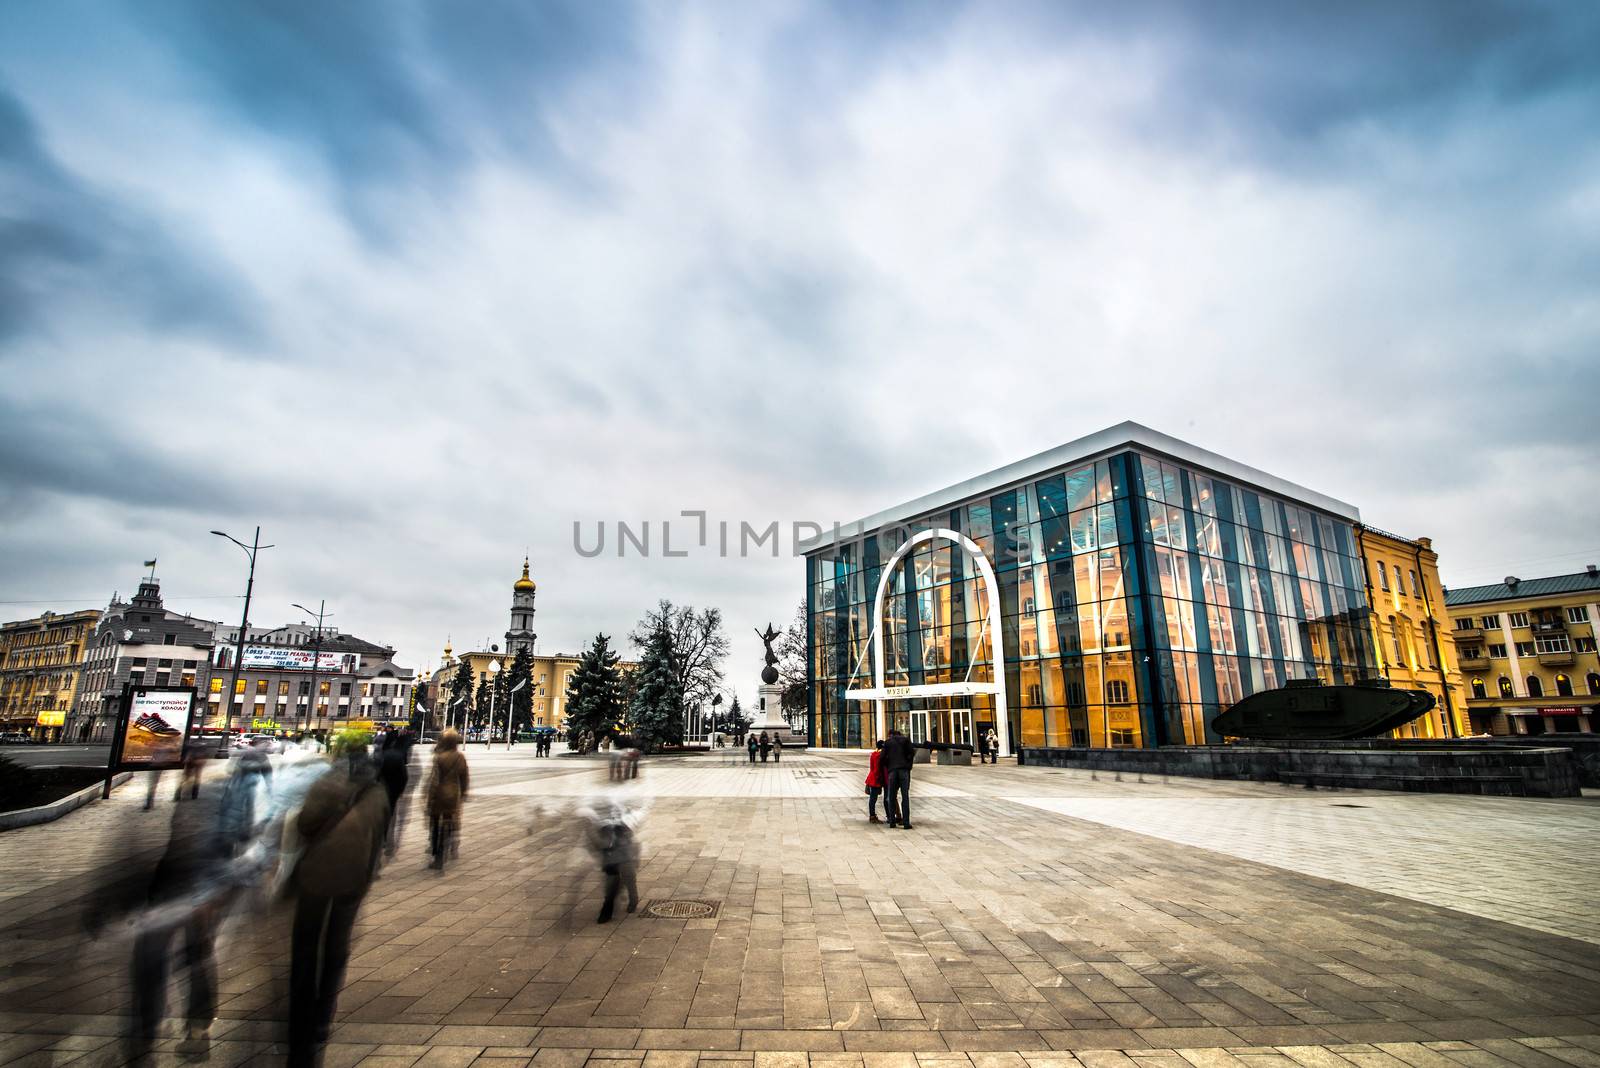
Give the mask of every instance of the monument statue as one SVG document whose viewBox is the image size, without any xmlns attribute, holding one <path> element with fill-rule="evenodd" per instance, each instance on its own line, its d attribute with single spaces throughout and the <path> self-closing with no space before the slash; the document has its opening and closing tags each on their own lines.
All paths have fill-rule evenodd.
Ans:
<svg viewBox="0 0 1600 1068">
<path fill-rule="evenodd" d="M 805 734 L 797 734 L 782 715 L 782 700 L 784 689 L 779 683 L 780 674 L 777 668 L 779 658 L 773 647 L 780 635 L 770 622 L 765 631 L 755 630 L 764 647 L 764 666 L 761 673 L 762 684 L 758 690 L 758 701 L 751 730 L 756 733 L 766 732 L 770 737 L 781 739 L 785 746 L 806 746 Z"/>
<path fill-rule="evenodd" d="M 756 631 L 757 635 L 762 641 L 765 648 L 764 657 L 765 665 L 761 674 L 762 681 L 768 685 L 775 684 L 778 680 L 779 674 L 775 667 L 779 660 L 773 649 L 773 643 L 779 636 L 769 621 L 766 632 Z"/>
</svg>

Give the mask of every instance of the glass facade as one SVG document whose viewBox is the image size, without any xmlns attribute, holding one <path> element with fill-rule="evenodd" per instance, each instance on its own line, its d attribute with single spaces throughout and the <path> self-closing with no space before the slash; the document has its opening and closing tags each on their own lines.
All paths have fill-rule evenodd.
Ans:
<svg viewBox="0 0 1600 1068">
<path fill-rule="evenodd" d="M 845 700 L 845 690 L 872 686 L 871 613 L 883 565 L 914 533 L 939 526 L 961 532 L 979 545 L 997 575 L 1012 746 L 1147 746 L 1221 741 L 1209 727 L 1210 718 L 1248 694 L 1312 676 L 1337 684 L 1376 674 L 1361 567 L 1350 520 L 1142 451 L 1130 449 L 1035 476 L 1031 481 L 815 549 L 807 557 L 812 734 L 815 745 L 846 747 L 869 745 L 875 734 L 873 702 Z M 987 589 L 961 547 L 938 540 L 920 544 L 893 569 L 883 607 L 886 686 L 992 680 Z M 889 699 L 889 720 L 916 739 L 967 741 L 996 722 L 993 696 Z"/>
</svg>

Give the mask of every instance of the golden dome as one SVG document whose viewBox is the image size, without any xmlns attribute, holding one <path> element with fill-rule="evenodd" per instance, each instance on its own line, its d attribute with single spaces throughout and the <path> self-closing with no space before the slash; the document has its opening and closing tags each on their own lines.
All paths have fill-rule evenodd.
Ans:
<svg viewBox="0 0 1600 1068">
<path fill-rule="evenodd" d="M 443 654 L 445 659 L 448 660 L 451 658 L 453 650 L 450 640 L 448 639 L 443 648 Z"/>
<path fill-rule="evenodd" d="M 536 583 L 530 578 L 529 569 L 529 559 L 525 557 L 522 573 L 520 578 L 514 585 L 514 591 L 532 590 L 536 590 Z"/>
</svg>

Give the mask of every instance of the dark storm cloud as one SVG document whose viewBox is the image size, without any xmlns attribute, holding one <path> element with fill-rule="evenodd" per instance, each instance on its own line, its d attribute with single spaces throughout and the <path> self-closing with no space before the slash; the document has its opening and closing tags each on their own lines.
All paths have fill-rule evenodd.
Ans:
<svg viewBox="0 0 1600 1068">
<path fill-rule="evenodd" d="M 179 441 L 167 435 L 142 435 L 129 426 L 106 420 L 104 413 L 45 406 L 0 395 L 0 485 L 12 496 L 11 504 L 25 506 L 43 494 L 92 499 L 120 506 L 192 512 L 232 509 L 248 496 L 211 461 L 202 440 Z"/>
<path fill-rule="evenodd" d="M 630 30 L 636 8 L 622 4 L 563 2 L 525 4 L 488 0 L 465 7 L 442 0 L 352 0 L 335 4 L 252 0 L 221 4 L 200 0 L 177 0 L 133 9 L 197 73 L 221 90 L 221 102 L 249 124 L 312 147 L 342 185 L 346 209 L 368 238 L 389 239 L 404 220 L 385 217 L 367 195 L 417 184 L 441 194 L 489 147 L 523 153 L 555 175 L 582 170 L 581 161 L 563 155 L 549 132 L 564 87 L 605 67 L 613 104 L 623 99 L 637 61 Z"/>
<path fill-rule="evenodd" d="M 1170 0 L 1149 0 L 1145 3 L 1044 5 L 1032 9 L 1038 24 L 1049 25 L 1051 32 L 1029 38 L 1031 47 L 1046 51 L 1065 38 L 1098 39 L 1136 60 L 1153 48 L 1161 64 L 1161 96 L 1140 121 L 1151 135 L 1231 145 L 1292 163 L 1332 133 L 1362 120 L 1409 126 L 1441 121 L 1458 105 L 1478 108 L 1556 92 L 1578 91 L 1592 96 L 1600 86 L 1600 5 L 1518 0 L 1459 0 L 1447 3 L 1364 0 L 1360 2 L 1271 4 L 1244 0 L 1199 4 Z"/>
<path fill-rule="evenodd" d="M 149 214 L 101 193 L 59 164 L 46 149 L 35 122 L 19 100 L 0 83 L 0 345 L 15 341 L 27 330 L 43 328 L 67 308 L 104 307 L 113 314 L 131 316 L 151 331 L 194 332 L 221 341 L 240 353 L 249 353 L 262 342 L 263 328 L 249 286 L 213 258 L 179 240 Z"/>
</svg>

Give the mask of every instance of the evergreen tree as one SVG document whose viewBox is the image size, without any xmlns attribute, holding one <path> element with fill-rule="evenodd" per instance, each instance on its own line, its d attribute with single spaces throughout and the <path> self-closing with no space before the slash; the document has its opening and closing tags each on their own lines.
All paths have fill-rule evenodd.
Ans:
<svg viewBox="0 0 1600 1068">
<path fill-rule="evenodd" d="M 458 726 L 465 723 L 470 710 L 474 681 L 470 663 L 464 658 L 459 663 L 448 689 L 448 703 L 446 709 L 441 710 L 441 719 L 448 718 L 449 722 Z M 455 702 L 464 698 L 466 702 L 457 707 Z"/>
<path fill-rule="evenodd" d="M 640 748 L 647 752 L 656 752 L 665 744 L 682 744 L 684 722 L 682 696 L 673 664 L 672 634 L 668 626 L 656 626 L 647 634 L 628 715 L 630 727 Z"/>
<path fill-rule="evenodd" d="M 598 633 L 589 648 L 582 655 L 568 682 L 566 727 L 568 745 L 580 752 L 587 752 L 595 748 L 600 738 L 612 730 L 623 711 L 620 696 L 620 673 L 617 667 L 619 657 L 610 649 L 608 636 Z"/>
<path fill-rule="evenodd" d="M 486 677 L 478 685 L 476 696 L 472 706 L 469 722 L 473 729 L 481 729 L 488 721 L 490 715 L 491 701 L 491 685 Z"/>
<path fill-rule="evenodd" d="M 530 729 L 532 725 L 532 704 L 534 685 L 532 674 L 532 655 L 525 647 L 518 650 L 508 671 L 503 673 L 508 699 L 511 703 L 511 728 L 515 733 Z M 523 684 L 521 690 L 515 690 L 519 682 Z"/>
<path fill-rule="evenodd" d="M 742 743 L 753 721 L 744 714 L 737 695 L 734 695 L 731 705 L 727 713 L 727 719 L 726 728 L 727 732 L 734 735 L 737 742 Z"/>
</svg>

